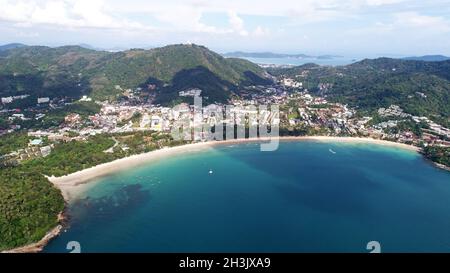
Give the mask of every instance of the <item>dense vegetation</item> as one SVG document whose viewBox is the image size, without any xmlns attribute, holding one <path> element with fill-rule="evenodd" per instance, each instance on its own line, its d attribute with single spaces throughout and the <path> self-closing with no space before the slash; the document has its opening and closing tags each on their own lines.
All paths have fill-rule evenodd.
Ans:
<svg viewBox="0 0 450 273">
<path fill-rule="evenodd" d="M 11 153 L 11 152 L 16 151 L 20 149 L 26 148 L 28 144 L 30 139 L 26 133 L 12 133 L 0 137 L 0 156 Z"/>
<path fill-rule="evenodd" d="M 36 97 L 65 98 L 76 98 L 91 91 L 89 84 L 89 74 L 85 75 L 88 66 L 94 66 L 96 60 L 106 53 L 91 51 L 78 47 L 62 47 L 58 48 L 38 47 L 20 47 L 0 52 L 0 93 L 1 97 L 23 95 L 28 94 L 36 104 Z"/>
<path fill-rule="evenodd" d="M 431 160 L 438 163 L 446 166 L 450 168 L 450 147 L 430 146 L 426 146 L 423 150 L 424 155 Z"/>
<path fill-rule="evenodd" d="M 5 119 L 0 117 L 0 130 L 3 130 L 8 129 L 9 125 L 8 121 Z"/>
<path fill-rule="evenodd" d="M 100 105 L 93 102 L 78 102 L 80 101 L 74 103 L 63 106 L 62 107 L 53 109 L 49 108 L 45 109 L 41 109 L 42 113 L 46 115 L 42 118 L 38 119 L 29 119 L 25 120 L 15 119 L 14 124 L 21 126 L 21 129 L 33 129 L 37 130 L 42 129 L 46 129 L 52 127 L 59 127 L 64 121 L 66 116 L 70 114 L 79 114 L 82 119 L 86 120 L 90 116 L 94 115 L 100 111 L 101 107 Z M 0 129 L 7 129 L 12 122 L 9 121 L 0 117 Z M 21 112 L 26 117 L 32 116 L 34 114 L 33 111 L 26 110 Z"/>
<path fill-rule="evenodd" d="M 54 188 L 52 184 L 43 176 L 38 173 L 31 172 L 26 168 L 16 167 L 10 168 L 0 169 L 0 250 L 4 250 L 38 241 L 52 228 L 56 226 L 58 221 L 57 214 L 63 210 L 64 206 L 64 201 L 58 189 Z"/>
<path fill-rule="evenodd" d="M 282 75 L 292 77 L 300 81 L 304 82 L 304 86 L 314 93 L 325 96 L 332 101 L 347 103 L 361 110 L 370 112 L 382 107 L 389 107 L 392 103 L 401 106 L 406 112 L 420 116 L 427 116 L 450 128 L 450 61 L 436 62 L 412 61 L 383 58 L 373 60 L 366 60 L 346 66 L 336 67 L 319 66 L 310 64 L 292 68 L 282 69 L 270 69 L 269 72 L 278 76 Z"/>
<path fill-rule="evenodd" d="M 192 45 L 174 45 L 148 50 L 135 49 L 122 52 L 113 53 L 91 50 L 75 46 L 68 46 L 55 48 L 43 47 L 20 47 L 0 52 L 0 97 L 28 94 L 32 96 L 24 100 L 19 100 L 23 107 L 36 102 L 36 97 L 65 98 L 78 98 L 86 93 L 97 99 L 116 99 L 122 91 L 116 88 L 117 84 L 124 89 L 131 88 L 144 87 L 144 91 L 154 92 L 164 98 L 173 100 L 173 96 L 164 96 L 165 92 L 175 93 L 187 88 L 196 87 L 203 89 L 210 97 L 222 101 L 227 99 L 231 89 L 235 90 L 240 85 L 267 83 L 264 74 L 264 70 L 250 62 L 238 59 L 226 59 L 202 46 Z M 156 89 L 147 90 L 149 82 L 157 83 Z"/>
<path fill-rule="evenodd" d="M 34 122 L 33 126 L 39 128 L 46 128 L 58 126 L 64 121 L 65 117 L 69 114 L 79 114 L 81 118 L 85 119 L 99 112 L 101 108 L 101 106 L 93 102 L 77 102 L 70 105 L 68 105 L 60 109 L 55 109 L 51 111 L 40 121 Z"/>
<path fill-rule="evenodd" d="M 0 51 L 10 50 L 11 49 L 18 48 L 26 46 L 26 45 L 18 43 L 12 43 L 8 44 L 0 46 Z"/>
<path fill-rule="evenodd" d="M 0 169 L 0 250 L 8 249 L 20 246 L 40 240 L 46 233 L 57 224 L 57 214 L 63 210 L 64 204 L 61 194 L 44 176 L 62 176 L 120 158 L 135 154 L 147 152 L 167 146 L 174 146 L 184 144 L 184 141 L 174 141 L 169 135 L 152 132 L 140 132 L 136 133 L 108 134 L 92 136 L 85 141 L 74 141 L 56 144 L 51 154 L 44 158 L 38 158 L 22 162 L 19 166 Z M 15 147 L 20 148 L 23 144 L 28 142 L 26 135 L 19 134 L 0 138 L 4 150 L 8 152 Z"/>
<path fill-rule="evenodd" d="M 44 158 L 35 159 L 25 163 L 24 165 L 28 168 L 30 172 L 33 171 L 50 176 L 60 176 L 68 174 L 103 163 L 114 160 L 113 154 L 102 152 L 114 145 L 114 140 L 100 136 L 94 136 L 89 138 L 89 141 L 84 142 L 82 141 L 75 141 L 57 144 L 50 155 Z"/>
<path fill-rule="evenodd" d="M 65 175 L 124 157 L 135 154 L 151 151 L 166 146 L 174 146 L 182 144 L 186 142 L 172 140 L 171 135 L 152 132 L 134 132 L 136 133 L 106 134 L 91 136 L 85 141 L 78 141 L 64 142 L 56 144 L 50 155 L 44 158 L 39 158 L 22 163 L 27 168 L 29 172 L 44 174 L 48 176 L 61 176 Z"/>
</svg>

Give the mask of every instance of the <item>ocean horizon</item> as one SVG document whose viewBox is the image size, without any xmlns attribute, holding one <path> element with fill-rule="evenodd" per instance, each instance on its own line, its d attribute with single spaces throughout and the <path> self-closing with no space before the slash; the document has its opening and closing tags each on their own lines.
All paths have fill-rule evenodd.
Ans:
<svg viewBox="0 0 450 273">
<path fill-rule="evenodd" d="M 304 64 L 311 63 L 327 66 L 341 66 L 350 64 L 354 63 L 363 59 L 363 58 L 336 56 L 338 57 L 324 58 L 266 58 L 242 57 L 242 58 L 257 64 L 271 65 L 284 65 L 299 66 Z"/>
</svg>

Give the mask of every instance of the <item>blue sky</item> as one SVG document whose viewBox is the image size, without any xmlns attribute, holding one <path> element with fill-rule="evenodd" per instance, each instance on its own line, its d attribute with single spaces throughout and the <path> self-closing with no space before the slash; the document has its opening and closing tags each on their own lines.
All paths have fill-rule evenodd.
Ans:
<svg viewBox="0 0 450 273">
<path fill-rule="evenodd" d="M 204 45 L 219 52 L 236 51 L 266 51 L 290 53 L 325 54 L 338 54 L 348 56 L 396 56 L 438 54 L 450 55 L 450 0 L 254 0 L 126 0 L 21 0 L 17 1 L 0 0 L 0 44 L 18 42 L 43 45 L 89 44 L 96 47 L 107 48 L 153 47 L 169 44 L 190 42 Z"/>
</svg>

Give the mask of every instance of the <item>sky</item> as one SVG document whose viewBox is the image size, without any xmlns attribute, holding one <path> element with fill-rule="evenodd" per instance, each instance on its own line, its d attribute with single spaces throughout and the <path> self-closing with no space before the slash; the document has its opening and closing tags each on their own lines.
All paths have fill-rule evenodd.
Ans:
<svg viewBox="0 0 450 273">
<path fill-rule="evenodd" d="M 405 56 L 435 54 L 450 55 L 450 0 L 182 0 L 17 0 L 0 0 L 0 44 L 19 42 L 31 45 L 45 45 L 52 46 L 85 44 L 104 49 L 147 48 L 179 43 L 194 43 L 204 45 L 213 50 L 221 52 L 239 51 L 318 54 L 337 54 L 345 56 Z"/>
</svg>

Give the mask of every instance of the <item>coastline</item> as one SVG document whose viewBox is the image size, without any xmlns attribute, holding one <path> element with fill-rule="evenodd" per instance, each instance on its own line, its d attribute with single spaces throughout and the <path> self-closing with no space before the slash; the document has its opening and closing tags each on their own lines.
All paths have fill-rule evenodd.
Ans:
<svg viewBox="0 0 450 273">
<path fill-rule="evenodd" d="M 37 253 L 41 252 L 46 245 L 54 238 L 58 236 L 62 231 L 64 227 L 62 223 L 66 220 L 64 212 L 61 212 L 58 216 L 58 225 L 46 233 L 46 234 L 42 239 L 37 242 L 33 243 L 23 246 L 8 250 L 2 251 L 0 253 Z"/>
<path fill-rule="evenodd" d="M 430 161 L 434 166 L 440 169 L 442 169 L 450 172 L 450 167 L 447 166 L 436 162 Z"/>
<path fill-rule="evenodd" d="M 252 138 L 248 139 L 236 139 L 220 141 L 198 142 L 167 148 L 160 149 L 146 153 L 134 155 L 105 163 L 67 175 L 59 177 L 47 177 L 57 188 L 61 190 L 64 199 L 68 202 L 74 198 L 79 192 L 80 188 L 79 186 L 91 182 L 98 178 L 117 172 L 149 163 L 152 161 L 164 158 L 176 154 L 204 150 L 217 145 L 236 144 L 242 143 L 261 142 L 269 141 L 271 138 Z M 276 138 L 280 141 L 317 141 L 330 142 L 353 143 L 366 143 L 394 147 L 412 151 L 419 152 L 420 148 L 410 145 L 394 142 L 369 138 L 341 137 L 317 136 L 306 136 L 296 137 L 287 136 Z"/>
<path fill-rule="evenodd" d="M 245 143 L 266 142 L 271 140 L 271 138 L 251 138 L 247 139 L 236 139 L 220 141 L 199 142 L 155 150 L 150 152 L 130 156 L 105 163 L 67 175 L 59 177 L 50 176 L 46 176 L 53 185 L 60 190 L 66 202 L 66 206 L 82 190 L 80 186 L 96 180 L 95 179 L 128 169 L 149 163 L 153 161 L 181 153 L 200 151 L 208 149 L 214 146 L 221 145 Z M 280 141 L 315 141 L 330 142 L 353 143 L 366 143 L 394 147 L 419 153 L 421 148 L 415 146 L 394 142 L 369 138 L 345 137 L 319 136 L 287 136 L 274 138 Z M 34 253 L 41 252 L 46 245 L 54 238 L 58 236 L 63 230 L 63 222 L 67 219 L 64 211 L 58 215 L 58 220 L 59 224 L 47 233 L 40 241 L 24 246 L 1 252 L 4 253 Z"/>
<path fill-rule="evenodd" d="M 133 155 L 98 165 L 60 177 L 50 176 L 46 176 L 49 181 L 57 188 L 60 190 L 66 202 L 70 202 L 79 192 L 79 186 L 86 184 L 93 181 L 98 178 L 117 172 L 123 171 L 132 167 L 136 167 L 153 161 L 181 153 L 198 151 L 206 149 L 211 146 L 212 142 L 201 142 L 197 143 L 193 143 L 172 147 L 160 149 L 145 153 Z"/>
</svg>

